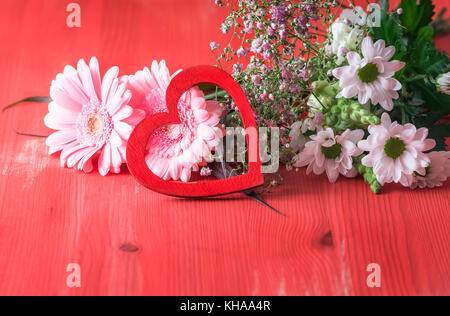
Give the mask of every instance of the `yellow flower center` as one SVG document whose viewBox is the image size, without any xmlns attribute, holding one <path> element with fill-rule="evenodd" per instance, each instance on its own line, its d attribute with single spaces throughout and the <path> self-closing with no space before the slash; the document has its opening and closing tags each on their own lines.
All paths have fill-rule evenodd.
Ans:
<svg viewBox="0 0 450 316">
<path fill-rule="evenodd" d="M 103 127 L 104 126 L 103 121 L 97 114 L 98 113 L 95 113 L 90 116 L 87 121 L 87 132 L 92 135 L 94 135 L 98 133 L 102 133 Z"/>
</svg>

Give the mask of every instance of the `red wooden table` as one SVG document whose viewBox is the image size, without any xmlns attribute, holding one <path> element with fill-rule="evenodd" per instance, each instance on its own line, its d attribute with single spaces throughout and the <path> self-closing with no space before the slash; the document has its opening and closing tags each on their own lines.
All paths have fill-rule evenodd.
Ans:
<svg viewBox="0 0 450 316">
<path fill-rule="evenodd" d="M 304 171 L 285 173 L 285 183 L 264 197 L 288 216 L 282 217 L 239 195 L 209 200 L 184 200 L 170 198 L 145 190 L 125 170 L 121 175 L 104 177 L 60 168 L 58 156 L 48 157 L 44 139 L 19 136 L 16 132 L 49 134 L 42 121 L 46 111 L 46 105 L 25 104 L 0 115 L 0 294 L 7 295 L 350 295 L 407 295 L 450 294 L 449 187 L 415 191 L 392 185 L 386 186 L 382 195 L 374 196 L 361 179 L 342 180 L 331 186 L 324 177 L 306 177 Z M 172 70 L 199 64 L 214 64 L 215 60 L 207 48 L 210 41 L 220 38 L 218 28 L 227 11 L 212 4 L 214 0 L 77 0 L 82 10 L 82 27 L 70 29 L 66 25 L 66 5 L 72 1 L 52 0 L 1 0 L 0 5 L 0 104 L 5 105 L 22 97 L 48 94 L 49 83 L 66 64 L 75 64 L 80 57 L 98 56 L 103 70 L 118 63 L 122 74 L 132 73 L 157 59 L 165 58 Z M 66 283 L 69 263 L 77 263 L 81 268 L 81 288 L 69 288 Z M 381 269 L 381 288 L 367 287 L 367 266 L 375 262 Z M 450 51 L 447 37 L 438 41 Z M 447 1 L 437 1 L 438 7 L 450 6 Z"/>
</svg>

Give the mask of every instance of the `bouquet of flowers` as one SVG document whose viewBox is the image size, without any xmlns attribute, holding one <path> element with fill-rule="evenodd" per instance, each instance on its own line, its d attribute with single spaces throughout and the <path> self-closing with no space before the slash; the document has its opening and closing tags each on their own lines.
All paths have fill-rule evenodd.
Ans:
<svg viewBox="0 0 450 316">
<path fill-rule="evenodd" d="M 280 157 L 288 169 L 307 167 L 307 174 L 326 174 L 330 182 L 336 182 L 339 176 L 354 177 L 361 174 L 376 194 L 385 183 L 400 183 L 405 187 L 420 188 L 441 186 L 450 175 L 450 153 L 446 151 L 446 137 L 450 137 L 448 118 L 450 111 L 450 63 L 448 55 L 438 50 L 433 43 L 433 36 L 443 28 L 433 21 L 434 7 L 431 0 L 403 0 L 397 9 L 390 11 L 388 0 L 368 6 L 368 11 L 351 5 L 343 10 L 344 2 L 313 0 L 298 1 L 216 0 L 216 5 L 229 7 L 230 14 L 221 26 L 223 34 L 230 34 L 230 42 L 221 50 L 220 44 L 212 41 L 211 50 L 218 55 L 217 65 L 223 68 L 231 64 L 229 68 L 248 96 L 259 126 L 280 127 Z M 211 95 L 227 109 L 226 126 L 241 126 L 239 113 L 225 93 L 219 92 Z"/>
<path fill-rule="evenodd" d="M 235 80 L 241 85 L 251 105 L 258 126 L 276 129 L 279 145 L 277 158 L 290 170 L 307 167 L 307 174 L 326 174 L 330 182 L 338 181 L 339 176 L 352 177 L 361 174 L 376 194 L 385 183 L 398 183 L 411 188 L 440 187 L 450 175 L 450 154 L 446 150 L 446 138 L 450 136 L 448 117 L 450 110 L 450 63 L 448 55 L 438 50 L 433 43 L 433 37 L 439 32 L 449 30 L 442 13 L 433 22 L 434 8 L 431 0 L 403 0 L 397 9 L 390 11 L 388 0 L 369 5 L 367 10 L 333 0 L 215 0 L 216 5 L 229 7 L 229 14 L 221 26 L 222 32 L 231 38 L 221 51 L 220 43 L 212 42 L 209 47 L 217 56 L 217 66 L 231 71 Z M 67 66 L 50 85 L 50 98 L 38 97 L 22 100 L 49 103 L 49 111 L 44 120 L 46 126 L 56 131 L 46 139 L 50 154 L 60 153 L 61 165 L 87 172 L 97 169 L 101 175 L 120 172 L 127 159 L 126 148 L 133 129 L 147 116 L 167 112 L 166 92 L 173 77 L 164 61 L 156 62 L 132 75 L 119 76 L 119 67 L 112 67 L 102 77 L 98 61 L 94 56 L 89 63 L 79 60 L 77 67 Z M 212 162 L 224 136 L 224 127 L 243 127 L 239 110 L 226 91 L 212 90 L 206 86 L 192 87 L 182 95 L 177 108 L 181 123 L 159 128 L 151 135 L 146 148 L 146 163 L 153 173 L 165 180 L 190 181 L 194 173 L 203 176 L 215 175 L 227 177 L 234 172 L 246 173 L 246 163 L 222 166 L 227 172 L 220 175 Z M 273 179 L 268 186 L 279 184 Z"/>
</svg>

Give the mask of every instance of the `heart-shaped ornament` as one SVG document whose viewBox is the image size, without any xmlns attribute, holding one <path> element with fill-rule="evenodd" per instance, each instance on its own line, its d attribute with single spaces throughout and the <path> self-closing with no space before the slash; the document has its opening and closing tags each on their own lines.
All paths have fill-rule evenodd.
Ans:
<svg viewBox="0 0 450 316">
<path fill-rule="evenodd" d="M 161 127 L 171 124 L 177 124 L 181 123 L 178 113 L 177 106 L 182 95 L 191 88 L 199 84 L 208 83 L 216 85 L 227 91 L 236 104 L 242 117 L 245 130 L 254 130 L 256 137 L 252 141 L 258 140 L 256 123 L 249 102 L 242 89 L 232 77 L 224 71 L 212 66 L 197 66 L 183 71 L 173 78 L 166 92 L 166 101 L 168 113 L 155 114 L 147 117 L 135 128 L 129 139 L 127 149 L 127 161 L 130 172 L 142 185 L 154 191 L 171 196 L 182 197 L 207 197 L 223 195 L 252 189 L 263 184 L 264 180 L 259 150 L 259 145 L 251 145 L 248 133 L 246 135 L 247 147 L 249 152 L 248 167 L 248 173 L 226 179 L 214 180 L 206 180 L 185 183 L 180 181 L 165 181 L 153 173 L 148 167 L 145 160 L 146 147 L 148 140 L 154 131 Z"/>
</svg>

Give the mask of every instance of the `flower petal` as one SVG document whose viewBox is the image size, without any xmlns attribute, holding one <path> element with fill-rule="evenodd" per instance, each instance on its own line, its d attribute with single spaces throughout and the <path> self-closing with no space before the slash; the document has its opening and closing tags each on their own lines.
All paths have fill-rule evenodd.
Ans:
<svg viewBox="0 0 450 316">
<path fill-rule="evenodd" d="M 363 56 L 367 59 L 371 59 L 374 57 L 373 50 L 373 42 L 371 38 L 372 37 L 366 36 L 368 37 L 365 37 L 362 43 L 362 50 Z"/>
<path fill-rule="evenodd" d="M 118 86 L 118 79 L 117 77 L 119 73 L 119 68 L 116 66 L 108 70 L 104 76 L 101 88 L 101 93 L 102 101 L 107 104 L 109 103 L 109 99 L 110 95 L 114 94 L 115 90 L 115 88 L 113 88 Z"/>
<path fill-rule="evenodd" d="M 76 130 L 72 129 L 67 129 L 65 130 L 61 130 L 54 133 L 49 136 L 46 141 L 47 146 L 54 146 L 63 145 L 71 142 L 75 140 L 76 140 Z"/>
<path fill-rule="evenodd" d="M 359 54 L 355 52 L 352 51 L 347 54 L 347 59 L 350 65 L 359 66 L 361 62 L 361 58 Z"/>
<path fill-rule="evenodd" d="M 103 176 L 106 176 L 110 171 L 112 166 L 111 159 L 111 154 L 112 156 L 111 150 L 111 146 L 108 142 L 104 147 L 102 151 L 98 160 L 98 169 L 99 173 Z"/>
</svg>

